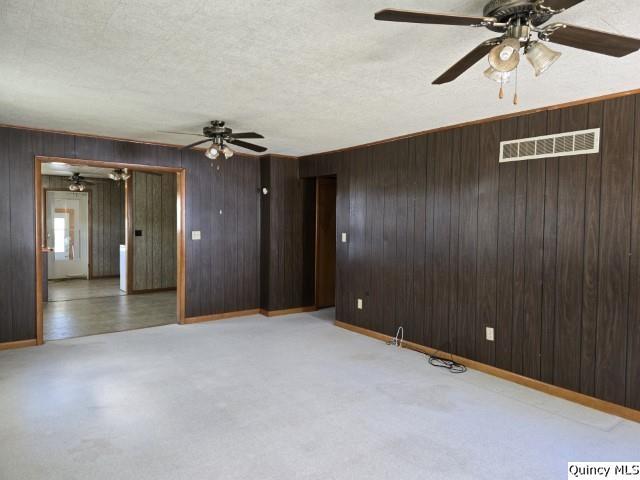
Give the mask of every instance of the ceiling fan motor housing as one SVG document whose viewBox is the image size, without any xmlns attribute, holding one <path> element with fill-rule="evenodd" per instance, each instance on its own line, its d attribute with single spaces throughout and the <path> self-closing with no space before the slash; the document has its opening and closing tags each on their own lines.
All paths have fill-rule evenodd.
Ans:
<svg viewBox="0 0 640 480">
<path fill-rule="evenodd" d="M 211 138 L 223 137 L 232 133 L 232 129 L 225 127 L 225 123 L 226 122 L 222 121 L 215 120 L 210 122 L 211 124 L 203 128 L 203 134 L 208 137 Z"/>
<path fill-rule="evenodd" d="M 503 24 L 520 18 L 523 24 L 531 22 L 534 26 L 538 26 L 549 20 L 553 15 L 546 11 L 538 8 L 539 1 L 523 0 L 492 0 L 484 6 L 483 15 L 486 17 L 492 17 L 497 19 L 498 23 Z M 487 28 L 494 31 L 503 32 L 505 27 L 488 25 Z"/>
</svg>

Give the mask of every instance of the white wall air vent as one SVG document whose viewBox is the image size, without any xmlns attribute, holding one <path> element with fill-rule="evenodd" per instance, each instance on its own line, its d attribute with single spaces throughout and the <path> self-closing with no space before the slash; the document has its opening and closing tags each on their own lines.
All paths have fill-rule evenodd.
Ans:
<svg viewBox="0 0 640 480">
<path fill-rule="evenodd" d="M 500 147 L 500 163 L 533 159 L 590 154 L 599 152 L 600 146 L 600 128 L 536 137 L 501 142 Z"/>
</svg>

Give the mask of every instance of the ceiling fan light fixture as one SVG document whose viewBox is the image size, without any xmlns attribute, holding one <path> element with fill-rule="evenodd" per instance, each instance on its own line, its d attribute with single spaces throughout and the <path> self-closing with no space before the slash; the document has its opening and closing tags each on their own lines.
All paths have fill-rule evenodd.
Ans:
<svg viewBox="0 0 640 480">
<path fill-rule="evenodd" d="M 217 145 L 213 144 L 205 151 L 205 156 L 210 159 L 214 161 L 218 157 L 220 153 L 218 149 Z"/>
<path fill-rule="evenodd" d="M 80 184 L 76 187 L 78 187 L 78 191 L 83 192 L 85 190 L 85 186 L 84 184 Z"/>
<path fill-rule="evenodd" d="M 540 42 L 536 42 L 527 49 L 526 55 L 527 59 L 534 69 L 536 78 L 545 72 L 561 57 L 561 53 L 553 50 Z"/>
<path fill-rule="evenodd" d="M 519 52 L 520 48 L 520 41 L 515 38 L 508 38 L 501 43 L 493 48 L 490 52 L 488 56 L 489 63 L 492 68 L 500 72 L 509 72 L 515 69 L 518 65 L 520 60 L 520 56 Z"/>
<path fill-rule="evenodd" d="M 126 169 L 114 169 L 113 171 L 109 173 L 109 178 L 110 178 L 115 181 L 125 181 L 130 178 L 131 175 L 128 173 Z"/>
<path fill-rule="evenodd" d="M 513 54 L 515 50 L 512 46 L 508 45 L 504 46 L 500 51 L 499 56 L 502 61 L 505 62 L 510 59 Z"/>
<path fill-rule="evenodd" d="M 234 154 L 234 151 L 226 145 L 225 145 L 223 146 L 222 146 L 221 150 L 225 157 L 227 159 L 231 158 Z"/>
<path fill-rule="evenodd" d="M 526 55 L 536 70 L 536 75 L 541 74 L 558 59 L 560 53 L 547 51 L 535 42 L 539 40 L 546 41 L 617 58 L 624 57 L 640 50 L 640 39 L 559 22 L 545 25 L 552 17 L 580 4 L 588 3 L 582 0 L 487 0 L 481 15 L 459 15 L 448 13 L 425 12 L 388 8 L 376 12 L 374 16 L 375 20 L 415 24 L 446 25 L 468 27 L 484 27 L 494 32 L 499 32 L 501 36 L 483 41 L 432 82 L 435 86 L 452 82 L 483 58 L 488 56 L 489 62 L 494 69 L 504 72 L 512 71 L 517 68 L 521 54 Z M 517 85 L 517 72 L 514 81 Z"/>
<path fill-rule="evenodd" d="M 78 191 L 78 185 L 74 184 L 72 184 L 68 186 L 69 190 L 73 192 Z"/>
<path fill-rule="evenodd" d="M 488 67 L 484 72 L 485 77 L 489 79 L 498 83 L 505 84 L 509 82 L 511 78 L 511 72 L 501 72 L 497 70 L 492 67 Z"/>
</svg>

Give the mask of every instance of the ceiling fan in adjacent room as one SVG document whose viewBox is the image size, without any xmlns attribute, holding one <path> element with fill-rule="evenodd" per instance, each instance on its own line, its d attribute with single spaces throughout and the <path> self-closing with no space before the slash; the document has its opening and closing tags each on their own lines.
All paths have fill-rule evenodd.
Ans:
<svg viewBox="0 0 640 480">
<path fill-rule="evenodd" d="M 95 184 L 93 182 L 89 181 L 78 173 L 74 173 L 69 177 L 65 180 L 70 183 L 68 189 L 73 192 L 82 192 L 86 190 L 87 186 Z"/>
<path fill-rule="evenodd" d="M 123 168 L 119 168 L 111 171 L 108 175 L 110 179 L 114 181 L 118 184 L 127 180 L 131 177 L 131 173 L 126 168 L 122 169 Z"/>
<path fill-rule="evenodd" d="M 538 76 L 545 72 L 562 54 L 546 47 L 545 42 L 550 42 L 615 57 L 623 57 L 640 49 L 640 39 L 633 38 L 567 24 L 563 22 L 543 25 L 554 16 L 584 1 L 585 0 L 491 0 L 485 6 L 482 16 L 469 16 L 390 9 L 381 10 L 375 14 L 375 20 L 399 22 L 479 27 L 485 27 L 502 35 L 483 42 L 474 49 L 433 82 L 433 84 L 444 84 L 454 80 L 484 57 L 488 56 L 489 68 L 484 72 L 485 76 L 501 84 L 500 98 L 503 97 L 503 85 L 509 81 L 513 71 L 517 72 L 521 54 L 524 54 Z M 514 103 L 518 102 L 516 93 Z"/>
<path fill-rule="evenodd" d="M 225 121 L 213 120 L 210 124 L 204 127 L 202 134 L 198 134 L 181 132 L 163 132 L 166 133 L 171 133 L 204 137 L 204 139 L 182 147 L 182 149 L 189 149 L 212 141 L 212 145 L 206 150 L 205 155 L 212 160 L 217 159 L 221 153 L 227 159 L 233 157 L 234 151 L 226 144 L 230 144 L 257 152 L 265 152 L 267 148 L 240 140 L 243 139 L 260 139 L 265 137 L 255 132 L 233 133 L 232 129 L 225 126 Z"/>
</svg>

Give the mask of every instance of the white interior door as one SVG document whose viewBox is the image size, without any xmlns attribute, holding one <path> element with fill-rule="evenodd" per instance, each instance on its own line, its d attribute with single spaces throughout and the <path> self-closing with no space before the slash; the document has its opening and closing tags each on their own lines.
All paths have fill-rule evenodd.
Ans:
<svg viewBox="0 0 640 480">
<path fill-rule="evenodd" d="M 48 256 L 48 279 L 77 278 L 88 278 L 88 192 L 47 191 L 46 198 L 46 224 L 47 246 L 54 250 Z"/>
</svg>

